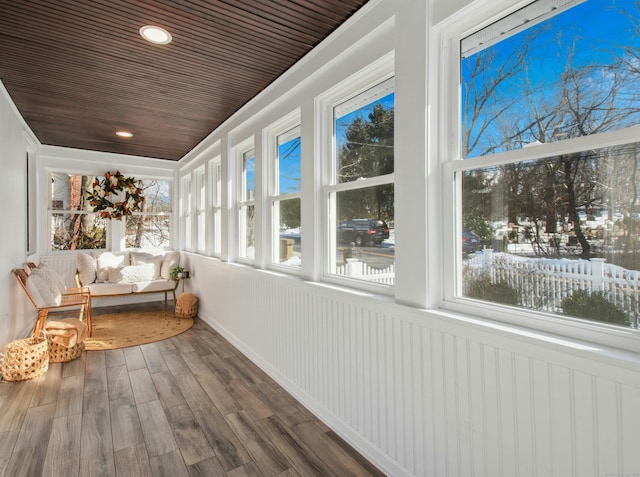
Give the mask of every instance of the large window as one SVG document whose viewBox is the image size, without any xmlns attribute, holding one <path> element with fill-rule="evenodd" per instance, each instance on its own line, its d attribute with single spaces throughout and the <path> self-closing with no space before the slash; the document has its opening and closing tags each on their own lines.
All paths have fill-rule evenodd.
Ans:
<svg viewBox="0 0 640 477">
<path fill-rule="evenodd" d="M 146 179 L 141 181 L 144 198 L 141 212 L 135 212 L 126 219 L 126 248 L 171 248 L 171 225 L 172 221 L 171 196 L 171 182 L 167 180 Z"/>
<path fill-rule="evenodd" d="M 637 2 L 629 0 L 604 0 L 584 2 L 560 2 L 562 8 L 554 9 L 549 2 L 538 1 L 460 40 L 460 145 L 456 160 L 450 163 L 457 198 L 456 223 L 458 270 L 454 295 L 637 329 L 640 322 L 638 299 L 640 260 L 640 197 L 637 184 L 640 173 L 640 144 L 632 126 L 640 124 L 640 35 L 640 14 Z"/>
<path fill-rule="evenodd" d="M 334 141 L 335 148 L 330 183 L 327 188 L 330 207 L 330 254 L 329 273 L 374 284 L 393 285 L 395 281 L 394 250 L 394 104 L 393 79 L 389 79 L 336 105 L 333 109 Z"/>
<path fill-rule="evenodd" d="M 51 173 L 50 178 L 49 221 L 51 234 L 50 239 L 51 249 L 55 251 L 64 250 L 95 249 L 106 249 L 107 237 L 107 226 L 106 219 L 100 219 L 97 213 L 92 213 L 92 208 L 85 199 L 86 190 L 95 180 L 96 176 L 86 176 L 63 173 Z"/>
<path fill-rule="evenodd" d="M 238 257 L 252 262 L 255 258 L 255 175 L 256 168 L 254 150 L 252 149 L 242 153 L 240 163 L 239 202 L 238 200 L 239 212 L 239 220 L 238 218 L 239 229 L 238 238 L 239 242 Z"/>
<path fill-rule="evenodd" d="M 96 179 L 103 180 L 102 176 L 86 176 L 63 173 L 52 173 L 50 177 L 51 191 L 49 205 L 49 214 L 51 230 L 51 250 L 105 249 L 117 246 L 124 232 L 126 248 L 167 248 L 171 246 L 171 184 L 170 180 L 148 179 L 141 179 L 139 183 L 143 194 L 142 210 L 134 212 L 120 221 L 101 218 L 93 210 L 86 199 L 86 193 Z"/>
<path fill-rule="evenodd" d="M 272 262 L 293 267 L 300 267 L 301 261 L 301 203 L 300 184 L 301 180 L 300 135 L 300 127 L 297 126 L 276 136 L 276 153 L 273 163 L 273 173 L 270 200 L 272 209 L 273 243 Z"/>
</svg>

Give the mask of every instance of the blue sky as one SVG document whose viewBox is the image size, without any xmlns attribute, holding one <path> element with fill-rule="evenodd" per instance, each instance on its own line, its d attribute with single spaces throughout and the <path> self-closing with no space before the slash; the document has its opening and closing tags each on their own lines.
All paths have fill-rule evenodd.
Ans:
<svg viewBox="0 0 640 477">
<path fill-rule="evenodd" d="M 511 117 L 531 117 L 527 112 L 532 95 L 536 95 L 534 102 L 542 107 L 545 100 L 553 100 L 561 87 L 561 76 L 569 64 L 573 67 L 596 66 L 600 68 L 590 70 L 591 85 L 584 85 L 585 89 L 590 86 L 593 91 L 605 91 L 609 86 L 606 69 L 602 68 L 612 64 L 625 54 L 624 48 L 629 45 L 640 49 L 640 40 L 633 28 L 633 21 L 639 22 L 636 0 L 588 0 L 528 29 L 487 48 L 486 52 L 495 52 L 498 64 L 504 64 L 513 52 L 520 50 L 524 40 L 533 32 L 539 35 L 531 42 L 530 53 L 527 59 L 527 71 L 503 83 L 492 98 L 496 106 L 505 105 L 514 97 L 522 96 L 522 100 L 505 113 Z M 463 84 L 469 80 L 468 66 L 482 53 L 477 53 L 469 58 L 463 59 L 461 67 Z M 495 81 L 497 66 L 488 69 L 482 81 L 488 82 Z M 490 134 L 501 134 L 499 130 L 490 128 L 485 135 L 490 139 Z M 634 84 L 627 87 L 627 93 L 634 93 L 638 86 Z M 482 152 L 476 149 L 469 156 L 477 155 Z M 632 106 L 640 108 L 640 103 Z M 528 86 L 529 92 L 523 93 Z"/>
<path fill-rule="evenodd" d="M 279 176 L 280 190 L 281 194 L 296 192 L 300 190 L 300 136 L 280 145 L 278 151 L 280 166 Z M 255 189 L 255 155 L 251 156 L 244 161 L 246 188 L 247 192 Z"/>
<path fill-rule="evenodd" d="M 301 171 L 300 166 L 301 162 L 300 153 L 300 148 L 301 144 L 300 137 L 296 137 L 287 142 L 280 145 L 278 150 L 279 160 L 279 178 L 280 194 L 292 193 L 300 191 L 300 183 Z"/>
<path fill-rule="evenodd" d="M 394 102 L 395 94 L 391 93 L 356 110 L 341 117 L 336 119 L 335 124 L 336 143 L 338 151 L 345 142 L 345 135 L 350 124 L 358 118 L 361 118 L 368 122 L 369 115 L 373 110 L 374 106 L 380 104 L 386 109 L 390 109 L 394 107 Z"/>
</svg>

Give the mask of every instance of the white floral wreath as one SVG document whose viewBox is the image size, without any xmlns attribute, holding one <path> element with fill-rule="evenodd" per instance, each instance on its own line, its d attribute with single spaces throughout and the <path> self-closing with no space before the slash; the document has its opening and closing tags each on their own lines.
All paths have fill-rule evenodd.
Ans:
<svg viewBox="0 0 640 477">
<path fill-rule="evenodd" d="M 103 181 L 96 179 L 86 192 L 86 199 L 93 208 L 93 212 L 99 212 L 100 218 L 113 219 L 121 219 L 125 216 L 131 215 L 132 212 L 142 210 L 144 198 L 142 194 L 142 190 L 139 186 L 139 182 L 132 177 L 125 178 L 118 170 L 115 173 L 105 172 Z M 123 199 L 120 201 L 111 201 L 119 198 Z"/>
</svg>

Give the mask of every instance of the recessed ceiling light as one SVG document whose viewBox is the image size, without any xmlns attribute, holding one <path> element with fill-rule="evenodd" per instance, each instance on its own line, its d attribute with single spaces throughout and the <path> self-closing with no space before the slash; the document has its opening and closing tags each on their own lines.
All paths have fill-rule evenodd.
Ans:
<svg viewBox="0 0 640 477">
<path fill-rule="evenodd" d="M 125 138 L 130 138 L 134 135 L 130 132 L 126 131 L 117 131 L 116 134 L 117 136 Z"/>
<path fill-rule="evenodd" d="M 142 27 L 141 27 L 139 31 L 142 37 L 148 41 L 157 44 L 167 44 L 172 41 L 172 37 L 170 33 L 166 30 L 160 27 L 151 25 L 147 25 Z"/>
</svg>

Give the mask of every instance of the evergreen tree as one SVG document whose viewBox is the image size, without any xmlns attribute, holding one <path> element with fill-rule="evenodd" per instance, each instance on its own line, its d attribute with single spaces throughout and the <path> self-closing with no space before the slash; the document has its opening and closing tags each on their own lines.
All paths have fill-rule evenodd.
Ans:
<svg viewBox="0 0 640 477">
<path fill-rule="evenodd" d="M 340 150 L 338 156 L 338 181 L 342 183 L 355 181 L 362 178 L 369 178 L 394 173 L 394 108 L 386 108 L 381 104 L 376 104 L 367 118 L 358 117 L 348 126 L 345 136 L 346 141 Z M 383 185 L 365 189 L 353 190 L 340 193 L 339 210 L 338 216 L 344 219 L 360 217 L 373 217 L 392 222 L 394 215 L 394 190 L 393 185 Z"/>
</svg>

